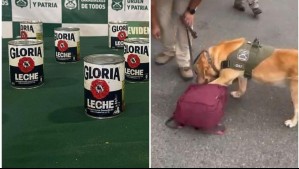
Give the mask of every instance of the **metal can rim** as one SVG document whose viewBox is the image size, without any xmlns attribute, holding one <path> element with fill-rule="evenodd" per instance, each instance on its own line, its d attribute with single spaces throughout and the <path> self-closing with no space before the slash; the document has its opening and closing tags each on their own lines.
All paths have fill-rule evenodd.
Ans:
<svg viewBox="0 0 299 169">
<path fill-rule="evenodd" d="M 128 22 L 126 21 L 112 21 L 108 22 L 108 24 L 128 24 Z"/>
<path fill-rule="evenodd" d="M 93 55 L 89 55 L 83 58 L 84 62 L 92 64 L 107 65 L 123 63 L 125 60 L 125 58 L 123 56 L 115 54 L 91 54 Z M 105 59 L 107 60 L 102 60 Z M 108 60 L 109 59 L 111 60 Z"/>
<path fill-rule="evenodd" d="M 32 39 L 15 39 L 17 40 L 12 40 L 7 43 L 10 45 L 21 46 L 36 45 L 43 44 L 43 41 L 42 40 Z"/>
<path fill-rule="evenodd" d="M 80 31 L 80 28 L 74 27 L 58 27 L 60 28 L 55 28 L 55 31 Z"/>
<path fill-rule="evenodd" d="M 41 21 L 37 21 L 33 20 L 34 21 L 25 21 L 19 22 L 22 24 L 42 24 L 42 22 Z"/>
<path fill-rule="evenodd" d="M 126 43 L 141 44 L 148 44 L 149 42 L 149 38 L 128 38 L 123 41 Z"/>
</svg>

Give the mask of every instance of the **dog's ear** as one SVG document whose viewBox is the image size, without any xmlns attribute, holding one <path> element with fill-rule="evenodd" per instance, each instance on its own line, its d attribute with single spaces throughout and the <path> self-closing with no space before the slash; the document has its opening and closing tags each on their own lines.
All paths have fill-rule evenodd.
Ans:
<svg viewBox="0 0 299 169">
<path fill-rule="evenodd" d="M 197 70 L 202 70 L 203 67 L 207 66 L 208 63 L 207 62 L 206 55 L 205 57 L 204 52 L 203 52 L 198 56 L 197 57 L 197 58 L 194 63 L 193 68 Z"/>
<path fill-rule="evenodd" d="M 208 68 L 209 66 L 208 60 L 206 54 L 207 53 L 202 53 L 200 57 L 200 58 L 202 65 L 203 68 Z"/>
<path fill-rule="evenodd" d="M 205 57 L 206 53 L 202 53 L 202 57 L 201 55 L 200 58 L 199 64 L 197 64 L 197 66 L 202 75 L 203 78 L 206 77 L 207 73 L 208 69 L 209 71 L 210 65 L 208 62 L 207 56 L 206 55 Z"/>
<path fill-rule="evenodd" d="M 194 73 L 199 76 L 202 76 L 204 64 L 204 59 L 202 59 L 206 56 L 203 56 L 203 53 L 200 53 L 199 57 L 198 55 L 197 58 L 194 63 L 193 66 Z"/>
<path fill-rule="evenodd" d="M 208 62 L 208 60 L 205 56 L 204 58 L 203 61 L 204 59 L 202 67 L 203 77 L 206 77 L 208 71 L 211 67 L 211 66 Z"/>
</svg>

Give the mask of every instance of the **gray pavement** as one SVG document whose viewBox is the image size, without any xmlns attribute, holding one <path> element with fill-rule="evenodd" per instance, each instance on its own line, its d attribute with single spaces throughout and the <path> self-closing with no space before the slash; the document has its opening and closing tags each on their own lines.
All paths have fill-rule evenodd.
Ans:
<svg viewBox="0 0 299 169">
<path fill-rule="evenodd" d="M 176 102 L 178 98 L 192 81 L 186 82 L 180 78 L 178 72 L 176 64 L 174 60 L 166 65 L 161 66 L 155 65 L 152 57 L 151 72 L 152 72 L 151 87 L 151 121 L 151 126 L 152 138 L 151 142 L 152 154 L 152 167 L 257 167 L 294 167 L 298 168 L 298 127 L 290 129 L 284 126 L 284 121 L 293 116 L 293 110 L 290 95 L 288 88 L 269 86 L 250 81 L 246 95 L 242 98 L 237 100 L 230 97 L 226 109 L 223 121 L 227 128 L 226 134 L 222 136 L 208 135 L 202 134 L 191 128 L 186 128 L 175 130 L 167 128 L 164 123 L 172 114 L 175 109 Z M 258 18 L 253 18 L 251 11 L 246 5 L 246 12 L 241 12 L 237 11 L 232 8 L 233 0 L 203 0 L 196 14 L 196 24 L 193 28 L 198 32 L 199 38 L 194 40 L 193 53 L 196 55 L 202 50 L 221 41 L 240 37 L 244 37 L 251 41 L 257 36 L 262 43 L 280 48 L 297 48 L 298 44 L 298 0 L 260 0 L 260 5 L 263 12 Z M 162 51 L 161 43 L 153 39 L 152 42 L 152 56 Z M 230 91 L 234 89 L 235 85 L 229 87 Z"/>
</svg>

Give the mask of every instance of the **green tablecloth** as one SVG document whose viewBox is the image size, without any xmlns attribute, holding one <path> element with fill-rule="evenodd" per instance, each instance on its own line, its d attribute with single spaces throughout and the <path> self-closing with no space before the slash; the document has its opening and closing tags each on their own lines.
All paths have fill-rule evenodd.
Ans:
<svg viewBox="0 0 299 169">
<path fill-rule="evenodd" d="M 84 111 L 83 62 L 82 58 L 78 63 L 60 64 L 55 61 L 54 52 L 54 39 L 49 37 L 44 40 L 45 53 L 44 64 L 44 71 L 45 83 L 38 88 L 22 90 L 12 88 L 9 81 L 8 44 L 8 39 L 2 40 L 2 114 L 3 123 L 2 148 L 3 167 L 94 167 L 98 168 L 103 167 L 149 167 L 149 83 L 126 83 L 125 90 L 126 111 L 118 117 L 112 119 L 98 120 L 88 117 Z M 108 48 L 108 37 L 81 37 L 81 58 L 91 54 L 110 53 L 122 55 L 122 50 L 112 50 Z"/>
</svg>

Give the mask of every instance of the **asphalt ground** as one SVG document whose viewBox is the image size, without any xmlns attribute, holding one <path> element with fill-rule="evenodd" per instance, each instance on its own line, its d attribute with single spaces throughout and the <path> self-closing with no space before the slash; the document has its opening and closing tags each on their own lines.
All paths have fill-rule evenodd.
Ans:
<svg viewBox="0 0 299 169">
<path fill-rule="evenodd" d="M 151 71 L 152 72 L 151 87 L 151 127 L 152 167 L 266 167 L 271 167 L 275 168 L 284 167 L 289 168 L 298 167 L 298 128 L 289 128 L 284 125 L 284 121 L 293 116 L 293 108 L 289 89 L 285 87 L 278 87 L 259 84 L 253 81 L 249 81 L 247 93 L 240 99 L 229 98 L 223 121 L 227 129 L 225 135 L 219 136 L 203 134 L 191 128 L 186 128 L 175 130 L 167 128 L 164 123 L 172 114 L 175 109 L 177 99 L 183 92 L 192 81 L 185 81 L 180 78 L 176 63 L 173 59 L 169 64 L 161 66 L 154 64 L 153 56 L 152 58 Z M 261 43 L 273 46 L 279 48 L 298 48 L 298 1 L 294 0 L 276 1 L 278 0 L 260 0 L 260 5 L 263 13 L 255 19 L 248 5 L 245 12 L 241 12 L 232 8 L 234 0 L 207 0 L 202 2 L 197 11 L 194 29 L 198 34 L 198 38 L 193 41 L 193 52 L 196 56 L 200 51 L 218 43 L 221 41 L 242 37 L 252 40 L 256 37 L 260 39 Z M 157 54 L 162 51 L 161 43 L 153 39 L 151 44 L 152 46 L 152 56 Z M 234 84 L 228 88 L 230 92 L 235 89 L 236 85 Z"/>
</svg>

